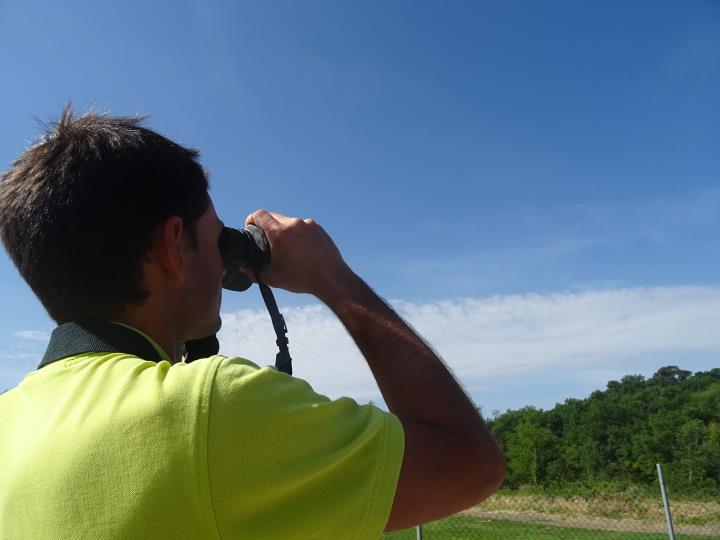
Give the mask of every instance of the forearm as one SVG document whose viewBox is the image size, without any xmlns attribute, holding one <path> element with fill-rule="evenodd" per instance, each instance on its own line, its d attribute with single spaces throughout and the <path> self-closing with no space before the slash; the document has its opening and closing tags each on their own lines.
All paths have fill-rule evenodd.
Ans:
<svg viewBox="0 0 720 540">
<path fill-rule="evenodd" d="M 449 432 L 463 434 L 470 432 L 480 436 L 487 436 L 487 431 L 475 407 L 438 356 L 401 318 L 356 275 L 349 270 L 343 273 L 343 278 L 320 297 L 341 320 L 366 359 L 389 409 L 404 422 L 431 425 Z"/>
</svg>

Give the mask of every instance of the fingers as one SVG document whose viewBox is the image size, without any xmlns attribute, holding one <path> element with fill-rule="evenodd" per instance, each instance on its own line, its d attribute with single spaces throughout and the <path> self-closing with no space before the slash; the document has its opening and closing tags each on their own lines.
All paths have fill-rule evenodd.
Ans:
<svg viewBox="0 0 720 540">
<path fill-rule="evenodd" d="M 245 221 L 245 225 L 252 224 L 264 230 L 272 230 L 280 226 L 280 222 L 277 218 L 281 219 L 286 217 L 276 213 L 271 213 L 263 209 L 261 209 L 249 214 Z"/>
<path fill-rule="evenodd" d="M 261 209 L 249 214 L 245 221 L 245 225 L 252 224 L 264 230 L 271 230 L 277 228 L 282 225 L 294 225 L 303 222 L 310 225 L 314 225 L 317 223 L 312 219 L 306 219 L 292 218 L 276 212 L 269 212 L 263 209 Z"/>
</svg>

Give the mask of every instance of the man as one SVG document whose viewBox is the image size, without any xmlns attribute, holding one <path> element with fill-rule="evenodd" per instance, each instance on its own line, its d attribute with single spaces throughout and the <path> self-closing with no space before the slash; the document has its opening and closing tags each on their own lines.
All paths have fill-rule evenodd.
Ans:
<svg viewBox="0 0 720 540">
<path fill-rule="evenodd" d="M 367 360 L 391 413 L 344 398 L 332 401 L 315 393 L 305 381 L 243 359 L 217 355 L 190 363 L 183 362 L 184 343 L 216 334 L 220 327 L 221 283 L 224 271 L 217 240 L 223 228 L 208 194 L 208 182 L 195 153 L 142 126 L 140 120 L 90 113 L 77 117 L 67 107 L 54 129 L 19 157 L 0 183 L 0 235 L 12 259 L 57 325 L 40 366 L 0 399 L 0 538 L 377 538 L 382 531 L 404 528 L 450 515 L 485 499 L 502 483 L 504 460 L 475 408 L 436 354 L 349 268 L 331 239 L 317 223 L 260 210 L 246 218 L 267 233 L 273 261 L 260 275 L 270 286 L 316 295 L 339 317 Z"/>
</svg>

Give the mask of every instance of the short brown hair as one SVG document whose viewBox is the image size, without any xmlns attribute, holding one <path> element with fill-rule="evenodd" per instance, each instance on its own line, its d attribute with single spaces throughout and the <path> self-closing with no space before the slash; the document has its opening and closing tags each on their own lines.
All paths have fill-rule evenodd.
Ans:
<svg viewBox="0 0 720 540">
<path fill-rule="evenodd" d="M 119 315 L 128 304 L 140 304 L 150 295 L 143 284 L 142 261 L 146 256 L 155 226 L 171 216 L 179 216 L 190 232 L 191 240 L 197 246 L 196 223 L 210 205 L 207 176 L 199 163 L 197 150 L 186 148 L 142 126 L 143 117 L 115 117 L 93 111 L 77 116 L 67 104 L 58 121 L 48 124 L 41 139 L 20 155 L 3 177 L 0 186 L 0 237 L 20 273 L 41 301 L 50 316 L 58 323 L 82 319 L 111 319 Z"/>
</svg>

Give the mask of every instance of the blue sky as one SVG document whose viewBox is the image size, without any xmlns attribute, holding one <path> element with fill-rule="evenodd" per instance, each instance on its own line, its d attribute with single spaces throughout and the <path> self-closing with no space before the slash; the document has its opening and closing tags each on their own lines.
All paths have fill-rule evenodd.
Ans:
<svg viewBox="0 0 720 540">
<path fill-rule="evenodd" d="M 354 269 L 427 335 L 475 399 L 487 410 L 534 404 L 545 408 L 568 397 L 580 397 L 627 372 L 649 375 L 667 362 L 695 371 L 720 366 L 719 260 L 720 216 L 720 4 L 712 1 L 494 2 L 224 2 L 63 2 L 6 0 L 0 3 L 0 71 L 3 75 L 3 121 L 0 127 L 0 169 L 4 169 L 39 133 L 35 119 L 54 118 L 67 98 L 81 111 L 91 105 L 120 114 L 148 113 L 147 125 L 184 144 L 199 148 L 211 174 L 212 192 L 219 215 L 228 224 L 241 225 L 247 214 L 260 207 L 317 220 L 326 228 Z M 327 395 L 347 394 L 377 401 L 377 393 L 355 350 L 338 328 L 324 335 L 333 318 L 306 295 L 279 294 L 279 303 L 294 314 L 288 321 L 297 371 Z M 5 254 L 0 259 L 0 295 L 6 307 L 0 314 L 0 388 L 12 386 L 37 364 L 52 324 Z M 259 293 L 225 294 L 224 352 L 271 364 L 273 352 Z"/>
</svg>

